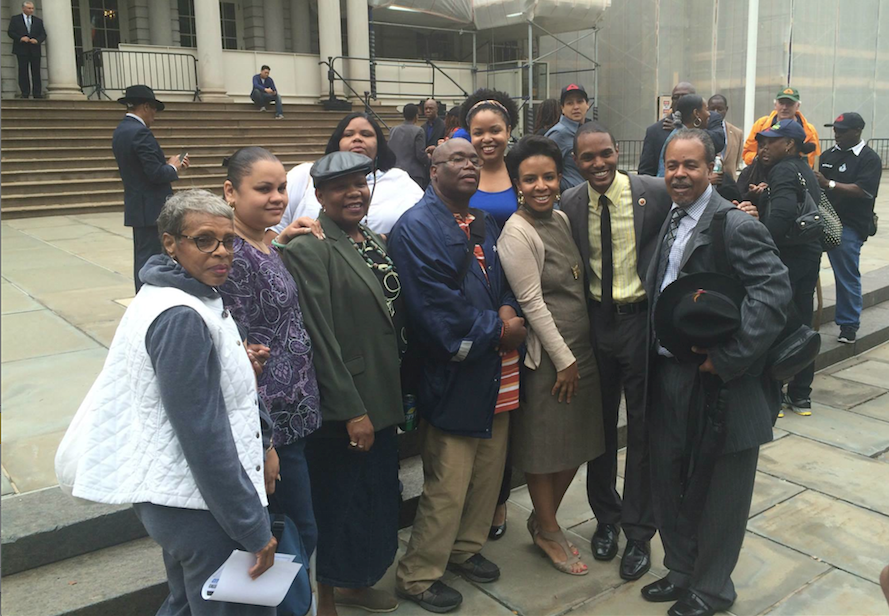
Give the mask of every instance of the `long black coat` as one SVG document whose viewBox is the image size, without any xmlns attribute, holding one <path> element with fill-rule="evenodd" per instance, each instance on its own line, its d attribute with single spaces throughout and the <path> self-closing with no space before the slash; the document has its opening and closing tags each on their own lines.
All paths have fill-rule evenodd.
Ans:
<svg viewBox="0 0 889 616">
<path fill-rule="evenodd" d="M 112 147 L 124 186 L 124 225 L 132 227 L 154 226 L 166 200 L 173 193 L 171 183 L 178 179 L 178 173 L 171 165 L 167 164 L 163 151 L 150 130 L 137 119 L 127 116 L 120 123 L 113 133 Z"/>
</svg>

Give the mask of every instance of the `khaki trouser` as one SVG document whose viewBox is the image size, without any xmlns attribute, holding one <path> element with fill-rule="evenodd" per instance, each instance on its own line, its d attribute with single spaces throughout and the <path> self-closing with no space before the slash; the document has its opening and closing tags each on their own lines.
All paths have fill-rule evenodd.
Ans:
<svg viewBox="0 0 889 616">
<path fill-rule="evenodd" d="M 491 440 L 453 435 L 442 431 L 424 422 L 420 428 L 421 450 L 424 472 L 424 488 L 420 498 L 409 545 L 397 568 L 396 583 L 399 589 L 410 594 L 422 593 L 443 576 L 448 562 L 461 563 L 481 551 L 487 539 L 500 488 L 505 463 L 508 439 L 509 412 L 494 415 Z"/>
</svg>

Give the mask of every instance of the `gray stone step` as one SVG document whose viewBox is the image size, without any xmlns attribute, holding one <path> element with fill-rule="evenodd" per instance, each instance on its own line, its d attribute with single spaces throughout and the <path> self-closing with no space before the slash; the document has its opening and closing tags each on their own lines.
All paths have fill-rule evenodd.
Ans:
<svg viewBox="0 0 889 616">
<path fill-rule="evenodd" d="M 168 593 L 161 549 L 148 537 L 79 556 L 3 578 L 0 608 L 5 616 L 145 616 L 155 613 Z M 4 553 L 4 570 L 7 557 Z"/>
<path fill-rule="evenodd" d="M 114 506 L 76 501 L 63 493 L 59 487 L 2 498 L 2 573 L 3 577 L 146 536 L 145 530 L 130 506 Z"/>
</svg>

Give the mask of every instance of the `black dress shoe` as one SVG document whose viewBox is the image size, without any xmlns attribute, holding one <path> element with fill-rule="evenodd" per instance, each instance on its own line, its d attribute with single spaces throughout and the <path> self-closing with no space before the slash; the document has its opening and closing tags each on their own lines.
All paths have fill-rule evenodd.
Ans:
<svg viewBox="0 0 889 616">
<path fill-rule="evenodd" d="M 489 539 L 494 540 L 499 540 L 504 536 L 507 529 L 507 523 L 505 520 L 504 523 L 500 525 L 491 525 L 489 532 Z"/>
<path fill-rule="evenodd" d="M 644 599 L 650 602 L 665 602 L 678 601 L 687 594 L 685 590 L 674 585 L 665 578 L 647 585 L 641 589 L 641 593 Z"/>
<path fill-rule="evenodd" d="M 615 525 L 611 524 L 599 524 L 591 540 L 591 546 L 594 558 L 600 561 L 610 561 L 616 556 L 618 549 L 618 543 L 619 531 Z"/>
<path fill-rule="evenodd" d="M 681 599 L 668 610 L 668 616 L 713 616 L 717 610 L 711 607 L 702 599 L 693 592 L 690 591 Z"/>
<path fill-rule="evenodd" d="M 458 591 L 446 585 L 440 581 L 436 581 L 424 592 L 417 594 L 410 594 L 396 587 L 395 594 L 400 597 L 412 601 L 416 603 L 426 610 L 435 613 L 445 613 L 455 609 L 461 604 L 463 599 L 462 594 Z"/>
<path fill-rule="evenodd" d="M 651 565 L 650 548 L 647 542 L 632 540 L 628 540 L 626 546 L 621 562 L 620 571 L 620 577 L 625 580 L 631 581 L 639 579 L 650 570 Z"/>
</svg>

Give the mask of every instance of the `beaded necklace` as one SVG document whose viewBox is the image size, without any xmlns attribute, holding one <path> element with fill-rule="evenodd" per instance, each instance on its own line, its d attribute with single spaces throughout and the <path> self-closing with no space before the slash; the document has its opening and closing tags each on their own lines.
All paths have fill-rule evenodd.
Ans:
<svg viewBox="0 0 889 616">
<path fill-rule="evenodd" d="M 363 225 L 359 224 L 359 229 L 362 233 L 365 239 L 361 246 L 347 234 L 346 237 L 353 246 L 364 259 L 369 268 L 373 270 L 378 270 L 382 272 L 387 272 L 394 269 L 394 263 L 379 244 L 375 241 L 367 228 Z M 384 259 L 385 263 L 378 263 L 366 255 L 370 252 L 376 252 L 380 257 Z"/>
</svg>

